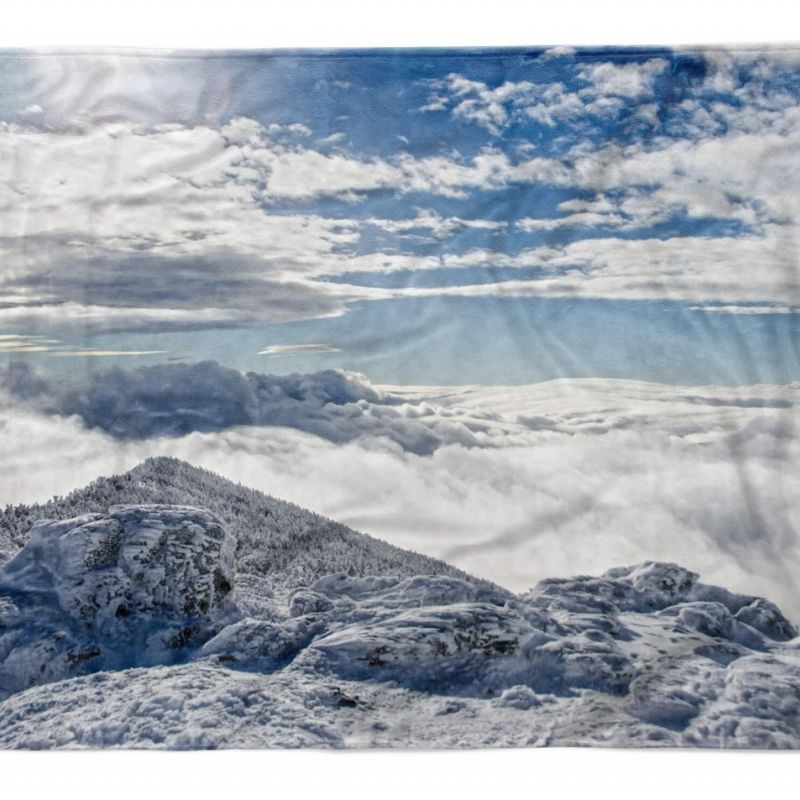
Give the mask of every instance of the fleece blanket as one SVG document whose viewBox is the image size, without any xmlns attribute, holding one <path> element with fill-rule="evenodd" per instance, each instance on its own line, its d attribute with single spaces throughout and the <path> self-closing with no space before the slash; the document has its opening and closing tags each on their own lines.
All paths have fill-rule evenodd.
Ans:
<svg viewBox="0 0 800 800">
<path fill-rule="evenodd" d="M 0 58 L 0 748 L 180 748 L 596 746 L 778 748 L 800 747 L 800 438 L 800 48 L 728 48 L 161 52 L 5 51 Z"/>
</svg>

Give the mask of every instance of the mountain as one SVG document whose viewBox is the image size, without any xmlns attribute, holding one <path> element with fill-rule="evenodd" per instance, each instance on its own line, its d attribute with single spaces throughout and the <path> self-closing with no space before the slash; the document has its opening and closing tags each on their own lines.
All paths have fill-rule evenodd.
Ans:
<svg viewBox="0 0 800 800">
<path fill-rule="evenodd" d="M 295 505 L 232 482 L 216 474 L 173 458 L 160 457 L 149 459 L 127 473 L 98 479 L 84 488 L 41 504 L 7 506 L 0 514 L 0 564 L 4 548 L 8 559 L 26 540 L 30 529 L 38 519 L 66 519 L 89 513 L 103 513 L 114 505 L 158 504 L 198 506 L 209 510 L 223 520 L 238 541 L 236 557 L 238 571 L 268 577 L 276 588 L 304 585 L 331 573 L 341 573 L 352 576 L 393 575 L 404 577 L 419 575 L 446 575 L 481 584 L 487 584 L 442 561 L 391 545 Z"/>
<path fill-rule="evenodd" d="M 7 508 L 3 520 L 15 551 L 0 570 L 0 748 L 444 747 L 580 745 L 800 748 L 800 640 L 796 629 L 772 602 L 702 583 L 697 574 L 675 564 L 652 562 L 612 569 L 597 577 L 549 578 L 521 595 L 472 579 L 436 561 L 405 552 L 181 462 L 159 458 L 44 506 Z M 26 531 L 27 519 L 46 515 Z"/>
</svg>

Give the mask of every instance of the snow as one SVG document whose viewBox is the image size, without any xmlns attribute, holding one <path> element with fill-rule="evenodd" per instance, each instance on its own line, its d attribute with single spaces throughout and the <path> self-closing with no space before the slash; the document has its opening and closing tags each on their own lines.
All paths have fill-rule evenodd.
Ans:
<svg viewBox="0 0 800 800">
<path fill-rule="evenodd" d="M 112 507 L 107 514 L 88 514 L 62 521 L 42 520 L 33 526 L 26 546 L 0 570 L 0 653 L 6 653 L 0 664 L 0 697 L 36 683 L 61 679 L 86 670 L 179 660 L 182 648 L 206 636 L 218 619 L 224 619 L 234 579 L 234 538 L 219 519 L 206 510 L 182 506 L 134 505 Z"/>
<path fill-rule="evenodd" d="M 701 583 L 698 575 L 675 564 L 651 562 L 608 570 L 602 575 L 545 580 L 522 595 L 456 575 L 328 574 L 295 587 L 234 566 L 236 536 L 218 516 L 202 507 L 130 503 L 64 520 L 36 522 L 25 545 L 0 570 L 0 746 L 13 748 L 432 747 L 583 745 L 800 748 L 800 640 L 791 622 L 771 602 Z"/>
<path fill-rule="evenodd" d="M 208 511 L 182 506 L 131 505 L 111 507 L 107 515 L 89 514 L 63 521 L 42 520 L 33 526 L 27 546 L 0 571 L 0 585 L 7 589 L 55 593 L 62 610 L 77 621 L 105 629 L 121 626 L 130 614 L 154 614 L 206 616 L 219 606 L 233 586 L 235 540 L 221 521 Z"/>
</svg>

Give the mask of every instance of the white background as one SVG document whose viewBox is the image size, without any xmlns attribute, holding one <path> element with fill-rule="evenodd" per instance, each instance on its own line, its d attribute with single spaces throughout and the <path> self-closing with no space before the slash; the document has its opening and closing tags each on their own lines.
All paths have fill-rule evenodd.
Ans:
<svg viewBox="0 0 800 800">
<path fill-rule="evenodd" d="M 743 798 L 757 794 L 760 800 L 797 795 L 800 753 L 581 750 L 553 749 L 462 752 L 429 752 L 79 753 L 0 753 L 0 792 L 3 798 L 73 797 L 144 798 L 210 797 L 220 800 L 307 796 L 435 799 L 558 796 L 674 798 Z M 88 0 L 71 3 L 59 0 L 4 3 L 0 47 L 76 47 L 221 48 L 633 44 L 800 42 L 800 12 L 792 0 L 727 0 L 593 0 L 395 0 L 285 0 L 279 4 L 233 0 Z"/>
</svg>

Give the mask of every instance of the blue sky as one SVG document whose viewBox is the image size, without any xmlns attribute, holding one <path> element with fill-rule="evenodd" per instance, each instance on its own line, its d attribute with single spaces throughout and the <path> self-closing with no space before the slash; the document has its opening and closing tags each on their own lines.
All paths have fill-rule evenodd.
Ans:
<svg viewBox="0 0 800 800">
<path fill-rule="evenodd" d="M 800 57 L 793 50 L 557 50 L 398 51 L 130 56 L 119 53 L 0 55 L 0 147 L 5 165 L 0 192 L 0 353 L 64 375 L 109 365 L 213 358 L 239 369 L 281 373 L 342 366 L 386 383 L 527 383 L 555 377 L 622 377 L 674 383 L 785 383 L 800 379 L 800 283 L 797 260 L 800 184 Z"/>
</svg>

